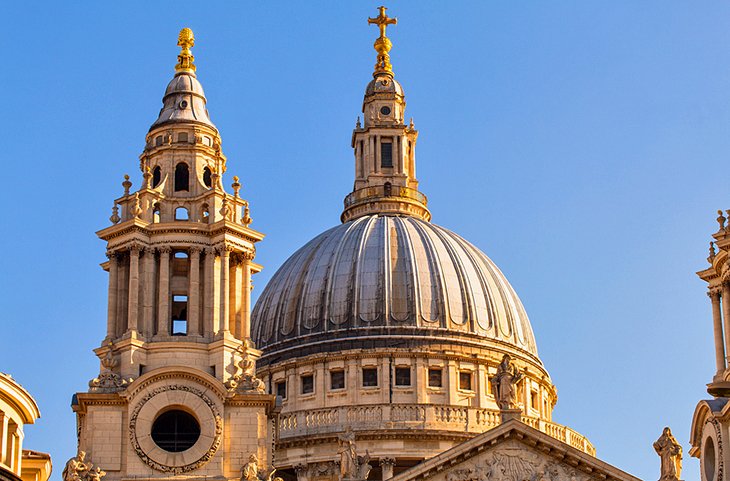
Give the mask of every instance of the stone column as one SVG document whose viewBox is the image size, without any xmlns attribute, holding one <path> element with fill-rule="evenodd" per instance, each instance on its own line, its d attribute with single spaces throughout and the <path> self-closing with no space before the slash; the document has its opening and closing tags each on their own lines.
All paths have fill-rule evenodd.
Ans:
<svg viewBox="0 0 730 481">
<path fill-rule="evenodd" d="M 201 249 L 198 247 L 192 247 L 189 249 L 190 255 L 188 296 L 188 334 L 200 335 L 200 255 Z"/>
<path fill-rule="evenodd" d="M 253 257 L 252 254 L 245 253 L 243 256 L 243 260 L 241 266 L 242 274 L 241 293 L 242 297 L 241 314 L 242 314 L 240 323 L 241 329 L 241 337 L 243 340 L 251 338 L 251 323 L 250 319 L 251 313 L 251 292 L 252 288 L 251 281 L 251 276 L 250 263 Z"/>
<path fill-rule="evenodd" d="M 213 324 L 213 315 L 215 307 L 214 300 L 214 287 L 213 282 L 214 266 L 215 252 L 213 248 L 209 247 L 205 249 L 204 266 L 204 281 L 203 312 L 203 335 L 205 336 L 214 333 Z"/>
<path fill-rule="evenodd" d="M 118 278 L 118 262 L 116 254 L 112 252 L 107 252 L 107 256 L 109 260 L 109 276 L 108 299 L 108 310 L 107 331 L 106 338 L 110 340 L 116 337 L 116 323 L 118 288 L 117 284 Z"/>
<path fill-rule="evenodd" d="M 376 172 L 380 172 L 382 166 L 381 151 L 381 136 L 377 135 L 375 139 L 375 160 Z"/>
<path fill-rule="evenodd" d="M 159 288 L 158 303 L 157 336 L 165 336 L 170 335 L 170 314 L 169 310 L 170 302 L 170 292 L 169 288 L 170 276 L 170 255 L 171 249 L 168 247 L 162 247 L 158 249 L 159 253 Z"/>
<path fill-rule="evenodd" d="M 128 306 L 128 317 L 127 332 L 134 335 L 138 332 L 138 324 L 139 304 L 138 300 L 139 290 L 139 258 L 141 247 L 137 245 L 132 245 L 130 248 L 130 266 L 129 283 Z"/>
<path fill-rule="evenodd" d="M 0 463 L 8 464 L 6 459 L 8 436 L 8 429 L 9 419 L 4 413 L 0 412 Z"/>
<path fill-rule="evenodd" d="M 154 307 L 155 303 L 154 299 L 155 293 L 155 258 L 154 249 L 148 247 L 144 249 L 143 262 L 143 282 L 142 286 L 143 300 L 143 304 L 142 319 L 140 329 L 143 336 L 152 336 L 154 332 Z"/>
<path fill-rule="evenodd" d="M 381 458 L 379 462 L 382 472 L 382 480 L 385 481 L 393 477 L 393 473 L 396 462 L 395 458 L 385 457 L 387 458 Z"/>
<path fill-rule="evenodd" d="M 723 282 L 721 295 L 722 301 L 722 312 L 724 332 L 726 333 L 730 333 L 730 282 Z M 725 343 L 725 364 L 727 365 L 730 360 L 727 356 L 730 355 L 730 334 L 724 339 Z"/>
<path fill-rule="evenodd" d="M 230 310 L 230 275 L 229 271 L 230 267 L 230 258 L 231 248 L 224 246 L 221 251 L 221 279 L 220 302 L 220 330 L 224 332 L 229 332 Z"/>
<path fill-rule="evenodd" d="M 713 289 L 708 292 L 712 304 L 713 322 L 713 327 L 715 346 L 716 367 L 717 371 L 716 375 L 720 376 L 726 369 L 725 349 L 723 342 L 723 333 L 720 290 L 716 289 Z M 726 297 L 722 304 L 730 304 Z"/>
</svg>

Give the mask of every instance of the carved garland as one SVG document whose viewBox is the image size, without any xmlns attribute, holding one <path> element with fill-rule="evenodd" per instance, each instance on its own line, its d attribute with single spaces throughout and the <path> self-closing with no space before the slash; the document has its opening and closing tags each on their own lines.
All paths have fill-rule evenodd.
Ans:
<svg viewBox="0 0 730 481">
<path fill-rule="evenodd" d="M 222 418 L 214 402 L 207 397 L 203 391 L 192 387 L 181 385 L 166 385 L 155 389 L 146 394 L 135 407 L 129 422 L 130 436 L 130 441 L 137 455 L 149 466 L 159 471 L 172 473 L 175 475 L 190 472 L 206 464 L 213 456 L 221 445 L 223 426 Z M 215 415 L 215 433 L 213 442 L 205 454 L 197 460 L 186 465 L 180 466 L 169 466 L 160 464 L 149 457 L 142 449 L 137 439 L 136 426 L 139 413 L 142 408 L 150 399 L 159 394 L 168 391 L 183 391 L 192 393 L 202 399 Z"/>
</svg>

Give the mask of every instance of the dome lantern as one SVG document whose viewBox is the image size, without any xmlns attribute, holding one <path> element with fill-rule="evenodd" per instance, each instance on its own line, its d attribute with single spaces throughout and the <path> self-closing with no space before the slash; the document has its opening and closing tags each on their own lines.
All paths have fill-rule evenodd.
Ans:
<svg viewBox="0 0 730 481">
<path fill-rule="evenodd" d="M 402 86 L 394 77 L 389 54 L 393 44 L 386 35 L 386 26 L 397 24 L 397 19 L 388 17 L 385 13 L 386 7 L 379 7 L 379 17 L 368 18 L 368 23 L 379 26 L 380 35 L 373 45 L 378 54 L 372 79 L 366 88 L 362 109 L 365 124 L 358 123 L 353 132 L 351 144 L 355 157 L 355 179 L 353 191 L 345 197 L 341 221 L 345 222 L 366 215 L 377 213 L 415 216 L 429 222 L 431 215 L 427 207 L 427 198 L 419 191 L 415 170 L 415 146 L 418 134 L 411 122 L 408 126 L 404 123 L 406 103 Z"/>
</svg>

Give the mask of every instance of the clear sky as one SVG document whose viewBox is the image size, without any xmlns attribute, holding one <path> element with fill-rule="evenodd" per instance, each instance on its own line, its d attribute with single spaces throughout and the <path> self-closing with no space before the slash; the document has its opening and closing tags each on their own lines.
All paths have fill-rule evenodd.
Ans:
<svg viewBox="0 0 730 481">
<path fill-rule="evenodd" d="M 651 446 L 668 424 L 688 452 L 690 417 L 714 371 L 710 305 L 696 271 L 704 268 L 717 208 L 730 208 L 727 161 L 730 150 L 730 4 L 724 2 L 576 0 L 545 2 L 391 2 L 389 12 L 400 20 L 390 31 L 394 72 L 406 91 L 408 110 L 420 132 L 417 153 L 418 176 L 436 223 L 453 230 L 480 247 L 497 263 L 518 292 L 532 321 L 541 357 L 560 392 L 554 419 L 590 437 L 600 458 L 646 480 L 659 478 L 659 460 Z M 187 25 L 195 31 L 198 75 L 206 90 L 211 118 L 220 129 L 229 167 L 225 182 L 239 174 L 256 228 L 267 234 L 256 256 L 266 269 L 255 278 L 255 296 L 285 258 L 319 232 L 338 223 L 344 196 L 351 190 L 354 171 L 350 137 L 374 63 L 377 28 L 367 26 L 366 17 L 376 15 L 377 2 L 10 2 L 3 6 L 1 129 L 3 139 L 2 234 L 0 370 L 13 374 L 38 400 L 43 417 L 26 431 L 25 447 L 52 453 L 57 481 L 66 460 L 75 453 L 75 422 L 69 399 L 99 372 L 93 352 L 105 335 L 106 276 L 99 267 L 106 248 L 93 232 L 107 226 L 113 199 L 121 195 L 125 172 L 139 185 L 138 157 L 176 62 L 178 30 Z M 699 464 L 685 454 L 684 480 L 699 481 Z"/>
</svg>

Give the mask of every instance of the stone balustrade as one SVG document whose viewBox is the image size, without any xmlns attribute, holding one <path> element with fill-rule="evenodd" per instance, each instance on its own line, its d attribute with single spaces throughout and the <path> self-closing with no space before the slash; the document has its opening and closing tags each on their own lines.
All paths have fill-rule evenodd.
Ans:
<svg viewBox="0 0 730 481">
<path fill-rule="evenodd" d="M 388 429 L 406 429 L 441 430 L 477 433 L 486 431 L 499 425 L 501 421 L 499 410 L 461 406 L 413 404 L 376 404 L 364 406 L 345 406 L 320 409 L 296 411 L 280 414 L 280 440 L 306 435 L 336 433 L 342 431 L 342 426 L 351 426 L 353 430 Z M 522 422 L 591 456 L 595 456 L 595 449 L 586 437 L 565 426 L 534 417 L 522 416 Z"/>
</svg>

